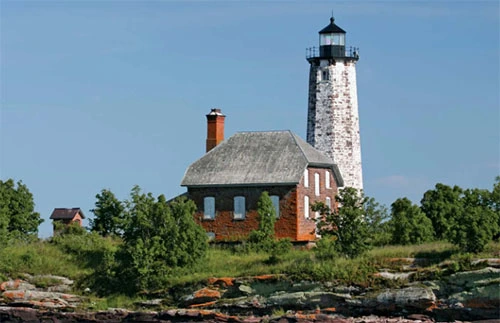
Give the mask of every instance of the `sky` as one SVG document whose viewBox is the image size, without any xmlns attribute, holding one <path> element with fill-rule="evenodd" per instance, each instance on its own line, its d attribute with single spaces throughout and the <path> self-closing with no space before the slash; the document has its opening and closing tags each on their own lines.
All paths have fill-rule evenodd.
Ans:
<svg viewBox="0 0 500 323">
<path fill-rule="evenodd" d="M 226 116 L 225 138 L 239 131 L 290 130 L 305 139 L 306 129 L 309 65 L 305 58 L 307 47 L 318 46 L 318 31 L 327 25 L 333 12 L 336 24 L 347 31 L 346 44 L 359 47 L 360 59 L 356 67 L 365 194 L 388 206 L 399 197 L 407 197 L 418 204 L 424 192 L 441 183 L 469 188 L 492 188 L 495 177 L 500 174 L 500 9 L 497 1 L 101 1 L 0 1 L 0 180 L 22 180 L 33 194 L 37 210 L 45 221 L 39 228 L 40 238 L 52 235 L 50 215 L 55 207 L 80 207 L 88 219 L 100 190 L 109 189 L 121 200 L 127 199 L 133 186 L 138 184 L 143 191 L 171 198 L 187 190 L 179 185 L 186 168 L 205 153 L 206 115 L 213 108 L 220 108 Z"/>
</svg>

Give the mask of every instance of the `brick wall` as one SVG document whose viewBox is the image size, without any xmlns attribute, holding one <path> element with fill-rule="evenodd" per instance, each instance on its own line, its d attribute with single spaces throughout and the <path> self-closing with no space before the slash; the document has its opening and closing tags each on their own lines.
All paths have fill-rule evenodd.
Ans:
<svg viewBox="0 0 500 323">
<path fill-rule="evenodd" d="M 277 238 L 289 238 L 295 241 L 297 236 L 296 219 L 296 209 L 297 191 L 295 186 L 265 186 L 261 187 L 228 187 L 206 188 L 188 188 L 189 197 L 194 201 L 199 210 L 195 213 L 195 221 L 203 227 L 208 232 L 215 233 L 215 240 L 239 240 L 247 236 L 253 230 L 258 229 L 258 224 L 257 203 L 260 196 L 263 191 L 267 191 L 271 195 L 277 195 L 280 199 L 280 215 L 275 224 L 275 230 Z M 246 216 L 244 220 L 234 219 L 234 196 L 245 196 Z M 204 197 L 211 196 L 215 198 L 215 219 L 204 219 Z"/>
<path fill-rule="evenodd" d="M 277 195 L 280 199 L 280 214 L 275 224 L 275 230 L 277 238 L 289 238 L 293 241 L 310 241 L 315 240 L 315 229 L 314 212 L 310 211 L 310 219 L 305 219 L 304 214 L 304 195 L 310 196 L 310 206 L 316 201 L 326 202 L 326 196 L 330 198 L 334 207 L 337 187 L 331 170 L 320 168 L 309 168 L 309 186 L 304 188 L 304 177 L 297 186 L 233 187 L 201 188 L 188 188 L 189 198 L 193 200 L 197 206 L 198 210 L 195 214 L 195 221 L 199 224 L 208 232 L 215 234 L 215 240 L 235 241 L 247 237 L 250 232 L 258 228 L 257 202 L 262 192 L 266 191 L 271 195 Z M 244 220 L 234 219 L 234 196 L 244 196 L 246 205 L 246 216 Z M 204 197 L 215 197 L 215 211 L 215 219 L 204 219 Z M 319 174 L 320 182 L 320 196 L 315 196 L 315 183 L 314 176 L 315 172 Z M 325 171 L 329 171 L 331 189 L 325 187 Z"/>
<path fill-rule="evenodd" d="M 309 183 L 308 187 L 304 187 L 304 177 L 297 187 L 297 203 L 298 207 L 297 226 L 299 228 L 297 236 L 297 241 L 311 241 L 316 239 L 315 232 L 316 223 L 314 222 L 315 214 L 313 211 L 309 210 L 309 219 L 305 219 L 304 196 L 309 196 L 309 206 L 313 205 L 317 200 L 326 204 L 326 199 L 328 196 L 331 200 L 332 209 L 335 205 L 335 196 L 337 193 L 338 189 L 331 169 L 317 168 L 308 167 L 308 171 Z M 319 174 L 319 196 L 316 195 L 315 188 L 316 187 L 315 178 L 315 173 Z M 330 184 L 330 188 L 326 188 L 325 184 L 326 182 L 325 175 L 327 170 L 329 172 Z"/>
</svg>

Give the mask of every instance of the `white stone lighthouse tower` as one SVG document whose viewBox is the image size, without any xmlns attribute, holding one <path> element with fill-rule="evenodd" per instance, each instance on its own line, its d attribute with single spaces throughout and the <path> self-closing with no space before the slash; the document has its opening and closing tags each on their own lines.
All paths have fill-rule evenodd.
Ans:
<svg viewBox="0 0 500 323">
<path fill-rule="evenodd" d="M 336 25 L 332 16 L 329 25 L 319 32 L 319 50 L 315 47 L 307 49 L 306 57 L 310 65 L 308 110 L 307 133 L 307 142 L 334 160 L 338 166 L 345 183 L 345 187 L 353 187 L 359 190 L 363 189 L 361 153 L 355 64 L 359 60 L 358 49 L 353 47 L 345 48 L 345 31 Z"/>
</svg>

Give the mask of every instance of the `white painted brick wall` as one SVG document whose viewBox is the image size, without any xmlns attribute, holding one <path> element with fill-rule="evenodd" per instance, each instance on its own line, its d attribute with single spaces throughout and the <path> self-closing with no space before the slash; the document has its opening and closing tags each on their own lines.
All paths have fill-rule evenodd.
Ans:
<svg viewBox="0 0 500 323">
<path fill-rule="evenodd" d="M 355 60 L 348 58 L 344 59 L 336 59 L 336 64 L 326 59 L 320 60 L 319 66 L 312 63 L 310 70 L 308 113 L 307 142 L 334 160 L 339 168 L 346 187 L 352 187 L 363 190 L 361 153 L 356 79 Z M 322 80 L 323 71 L 329 71 L 329 80 Z"/>
</svg>

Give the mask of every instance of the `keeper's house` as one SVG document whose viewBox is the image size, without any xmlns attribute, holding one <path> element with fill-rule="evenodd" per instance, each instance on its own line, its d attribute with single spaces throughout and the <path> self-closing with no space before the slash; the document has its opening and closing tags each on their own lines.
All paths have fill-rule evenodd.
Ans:
<svg viewBox="0 0 500 323">
<path fill-rule="evenodd" d="M 262 192 L 267 191 L 271 197 L 278 217 L 274 226 L 277 238 L 289 238 L 293 241 L 311 241 L 316 239 L 314 218 L 319 216 L 309 208 L 315 201 L 320 201 L 331 207 L 335 207 L 335 197 L 343 182 L 337 166 L 334 162 L 296 135 L 289 131 L 243 132 L 237 133 L 224 141 L 224 116 L 219 109 L 213 109 L 207 116 L 208 124 L 207 151 L 205 155 L 188 167 L 180 185 L 187 187 L 187 196 L 196 203 L 198 208 L 195 219 L 213 239 L 220 241 L 230 241 L 243 239 L 253 230 L 258 228 L 257 202 Z"/>
</svg>

